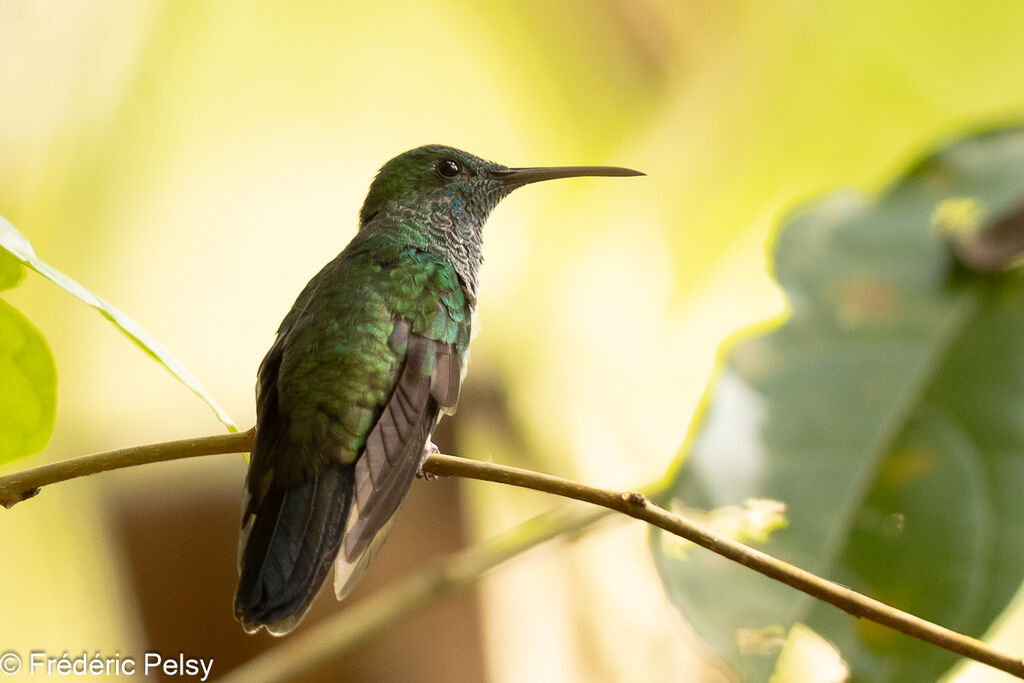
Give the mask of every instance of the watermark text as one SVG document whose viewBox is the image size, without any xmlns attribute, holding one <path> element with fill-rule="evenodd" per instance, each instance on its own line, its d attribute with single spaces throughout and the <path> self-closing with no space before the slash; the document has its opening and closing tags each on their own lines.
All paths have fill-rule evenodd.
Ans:
<svg viewBox="0 0 1024 683">
<path fill-rule="evenodd" d="M 41 650 L 32 650 L 25 655 L 11 650 L 0 653 L 0 676 L 26 673 L 31 676 L 49 677 L 54 676 L 147 676 L 161 674 L 170 677 L 190 678 L 205 682 L 212 671 L 214 658 L 190 657 L 182 653 L 166 657 L 155 651 L 146 652 L 142 657 L 121 655 L 118 651 L 111 655 L 105 655 L 97 651 L 93 655 L 84 650 L 77 656 L 66 651 L 56 656 Z"/>
</svg>

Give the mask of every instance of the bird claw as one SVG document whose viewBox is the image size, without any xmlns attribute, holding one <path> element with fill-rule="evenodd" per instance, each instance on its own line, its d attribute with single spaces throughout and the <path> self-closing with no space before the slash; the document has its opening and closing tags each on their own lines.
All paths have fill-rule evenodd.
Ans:
<svg viewBox="0 0 1024 683">
<path fill-rule="evenodd" d="M 436 474 L 422 471 L 422 466 L 431 455 L 440 454 L 440 450 L 432 441 L 428 440 L 424 446 L 421 462 L 421 468 L 416 475 L 417 479 L 423 479 L 426 481 L 433 481 L 440 477 Z"/>
</svg>

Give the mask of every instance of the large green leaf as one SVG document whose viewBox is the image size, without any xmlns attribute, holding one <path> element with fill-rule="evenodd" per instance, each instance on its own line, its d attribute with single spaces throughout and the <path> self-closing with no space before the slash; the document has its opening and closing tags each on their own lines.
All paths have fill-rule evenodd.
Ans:
<svg viewBox="0 0 1024 683">
<path fill-rule="evenodd" d="M 180 360 L 137 323 L 111 304 L 74 280 L 37 257 L 29 241 L 5 219 L 0 215 L 0 248 L 5 249 L 22 263 L 47 278 L 101 313 L 142 349 L 210 406 L 220 421 L 232 431 L 237 431 L 236 425 Z"/>
<path fill-rule="evenodd" d="M 783 501 L 789 523 L 756 545 L 770 553 L 911 612 L 968 634 L 981 636 L 1007 604 L 1024 577 L 1024 331 L 1024 277 L 1013 271 L 995 275 L 970 274 L 953 261 L 944 234 L 973 234 L 1018 213 L 1024 197 L 1024 128 L 978 134 L 947 147 L 912 166 L 887 193 L 873 202 L 853 194 L 837 194 L 796 213 L 782 228 L 775 249 L 775 270 L 793 311 L 781 327 L 739 340 L 726 355 L 674 479 L 673 503 L 706 510 L 738 505 L 753 497 Z M 779 650 L 773 647 L 792 625 L 803 622 L 835 643 L 857 679 L 876 681 L 931 681 L 955 662 L 951 654 L 868 624 L 711 554 L 681 549 L 659 533 L 653 543 L 657 564 L 672 599 L 698 631 L 747 680 L 767 680 Z"/>
<path fill-rule="evenodd" d="M 56 409 L 56 370 L 52 355 L 46 341 L 36 328 L 14 308 L 0 299 L 0 405 L 0 464 L 35 453 L 46 445 L 53 431 Z"/>
<path fill-rule="evenodd" d="M 0 396 L 0 464 L 29 455 L 43 448 L 52 434 L 56 410 L 56 371 L 51 351 L 41 333 L 14 308 L 0 300 Z M 0 250 L 0 290 L 12 288 L 24 278 L 24 266 L 6 251 Z"/>
<path fill-rule="evenodd" d="M 24 268 L 20 261 L 8 252 L 0 250 L 0 290 L 9 289 L 15 287 L 24 278 Z"/>
</svg>

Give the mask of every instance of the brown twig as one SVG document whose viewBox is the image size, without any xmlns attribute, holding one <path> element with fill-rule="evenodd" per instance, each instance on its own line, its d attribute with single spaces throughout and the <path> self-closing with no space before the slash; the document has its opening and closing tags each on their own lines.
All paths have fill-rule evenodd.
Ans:
<svg viewBox="0 0 1024 683">
<path fill-rule="evenodd" d="M 132 447 L 83 456 L 0 477 L 0 504 L 9 509 L 19 502 L 37 495 L 43 486 L 106 471 L 139 465 L 192 457 L 248 451 L 251 446 L 255 427 L 245 432 L 194 438 Z"/>
<path fill-rule="evenodd" d="M 642 494 L 610 491 L 530 471 L 444 455 L 433 456 L 424 467 L 437 475 L 467 477 L 528 488 L 587 502 L 617 511 L 648 523 L 694 543 L 852 614 L 1009 673 L 1024 679 L 1024 660 L 996 649 L 979 640 L 964 635 L 902 611 L 808 572 L 743 544 L 710 532 L 696 524 L 653 504 Z"/>
<path fill-rule="evenodd" d="M 1022 678 L 1024 674 L 1024 660 L 996 649 L 978 640 L 937 625 L 831 582 L 737 542 L 713 533 L 652 503 L 642 494 L 606 490 L 527 470 L 443 455 L 432 455 L 423 465 L 424 472 L 445 476 L 460 476 L 528 488 L 586 502 L 617 511 L 656 526 L 852 614 Z M 0 503 L 8 507 L 37 493 L 40 487 L 68 479 L 127 466 L 204 455 L 249 450 L 252 438 L 251 431 L 241 434 L 223 435 L 143 446 L 87 456 L 18 473 L 0 478 Z"/>
</svg>

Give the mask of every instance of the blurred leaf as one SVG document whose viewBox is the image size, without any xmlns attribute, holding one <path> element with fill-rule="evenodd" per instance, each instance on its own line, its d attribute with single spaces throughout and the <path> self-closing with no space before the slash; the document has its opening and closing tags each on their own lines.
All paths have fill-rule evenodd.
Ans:
<svg viewBox="0 0 1024 683">
<path fill-rule="evenodd" d="M 56 411 L 56 394 L 57 376 L 52 354 L 44 337 L 25 317 L 7 303 L 0 301 L 0 385 L 3 389 L 0 393 L 0 465 L 33 454 L 44 447 L 52 434 Z M 24 268 L 20 261 L 6 251 L 0 250 L 0 290 L 13 288 L 24 278 Z"/>
<path fill-rule="evenodd" d="M 213 409 L 218 418 L 232 432 L 237 431 L 237 427 L 226 413 L 179 360 L 159 342 L 125 314 L 69 277 L 38 258 L 28 240 L 0 215 L 0 245 L 23 263 L 100 312 L 149 355 L 160 363 Z"/>
<path fill-rule="evenodd" d="M 24 268 L 18 260 L 6 251 L 0 250 L 0 290 L 9 289 L 15 287 L 24 278 Z"/>
<path fill-rule="evenodd" d="M 711 510 L 756 497 L 785 502 L 789 524 L 758 545 L 765 551 L 896 606 L 962 632 L 980 637 L 1005 607 L 1024 576 L 1024 426 L 1024 279 L 1018 270 L 995 277 L 970 276 L 955 266 L 935 218 L 943 202 L 969 200 L 982 230 L 1018 210 L 1024 194 L 1024 128 L 976 134 L 918 162 L 875 204 L 849 194 L 834 195 L 799 212 L 782 228 L 775 251 L 776 274 L 791 303 L 792 316 L 777 329 L 740 340 L 727 354 L 675 479 L 673 495 L 688 506 Z M 931 681 L 955 662 L 954 655 L 862 621 L 709 553 L 678 553 L 658 535 L 654 537 L 655 558 L 670 595 L 696 630 L 748 680 L 766 680 L 779 648 L 746 647 L 740 633 L 783 632 L 802 621 L 838 646 L 856 681 Z"/>
<path fill-rule="evenodd" d="M 0 465 L 30 455 L 43 448 L 52 434 L 56 410 L 56 370 L 50 349 L 40 332 L 23 316 L 6 302 L 0 301 L 0 386 L 4 387 L 0 393 Z"/>
</svg>

